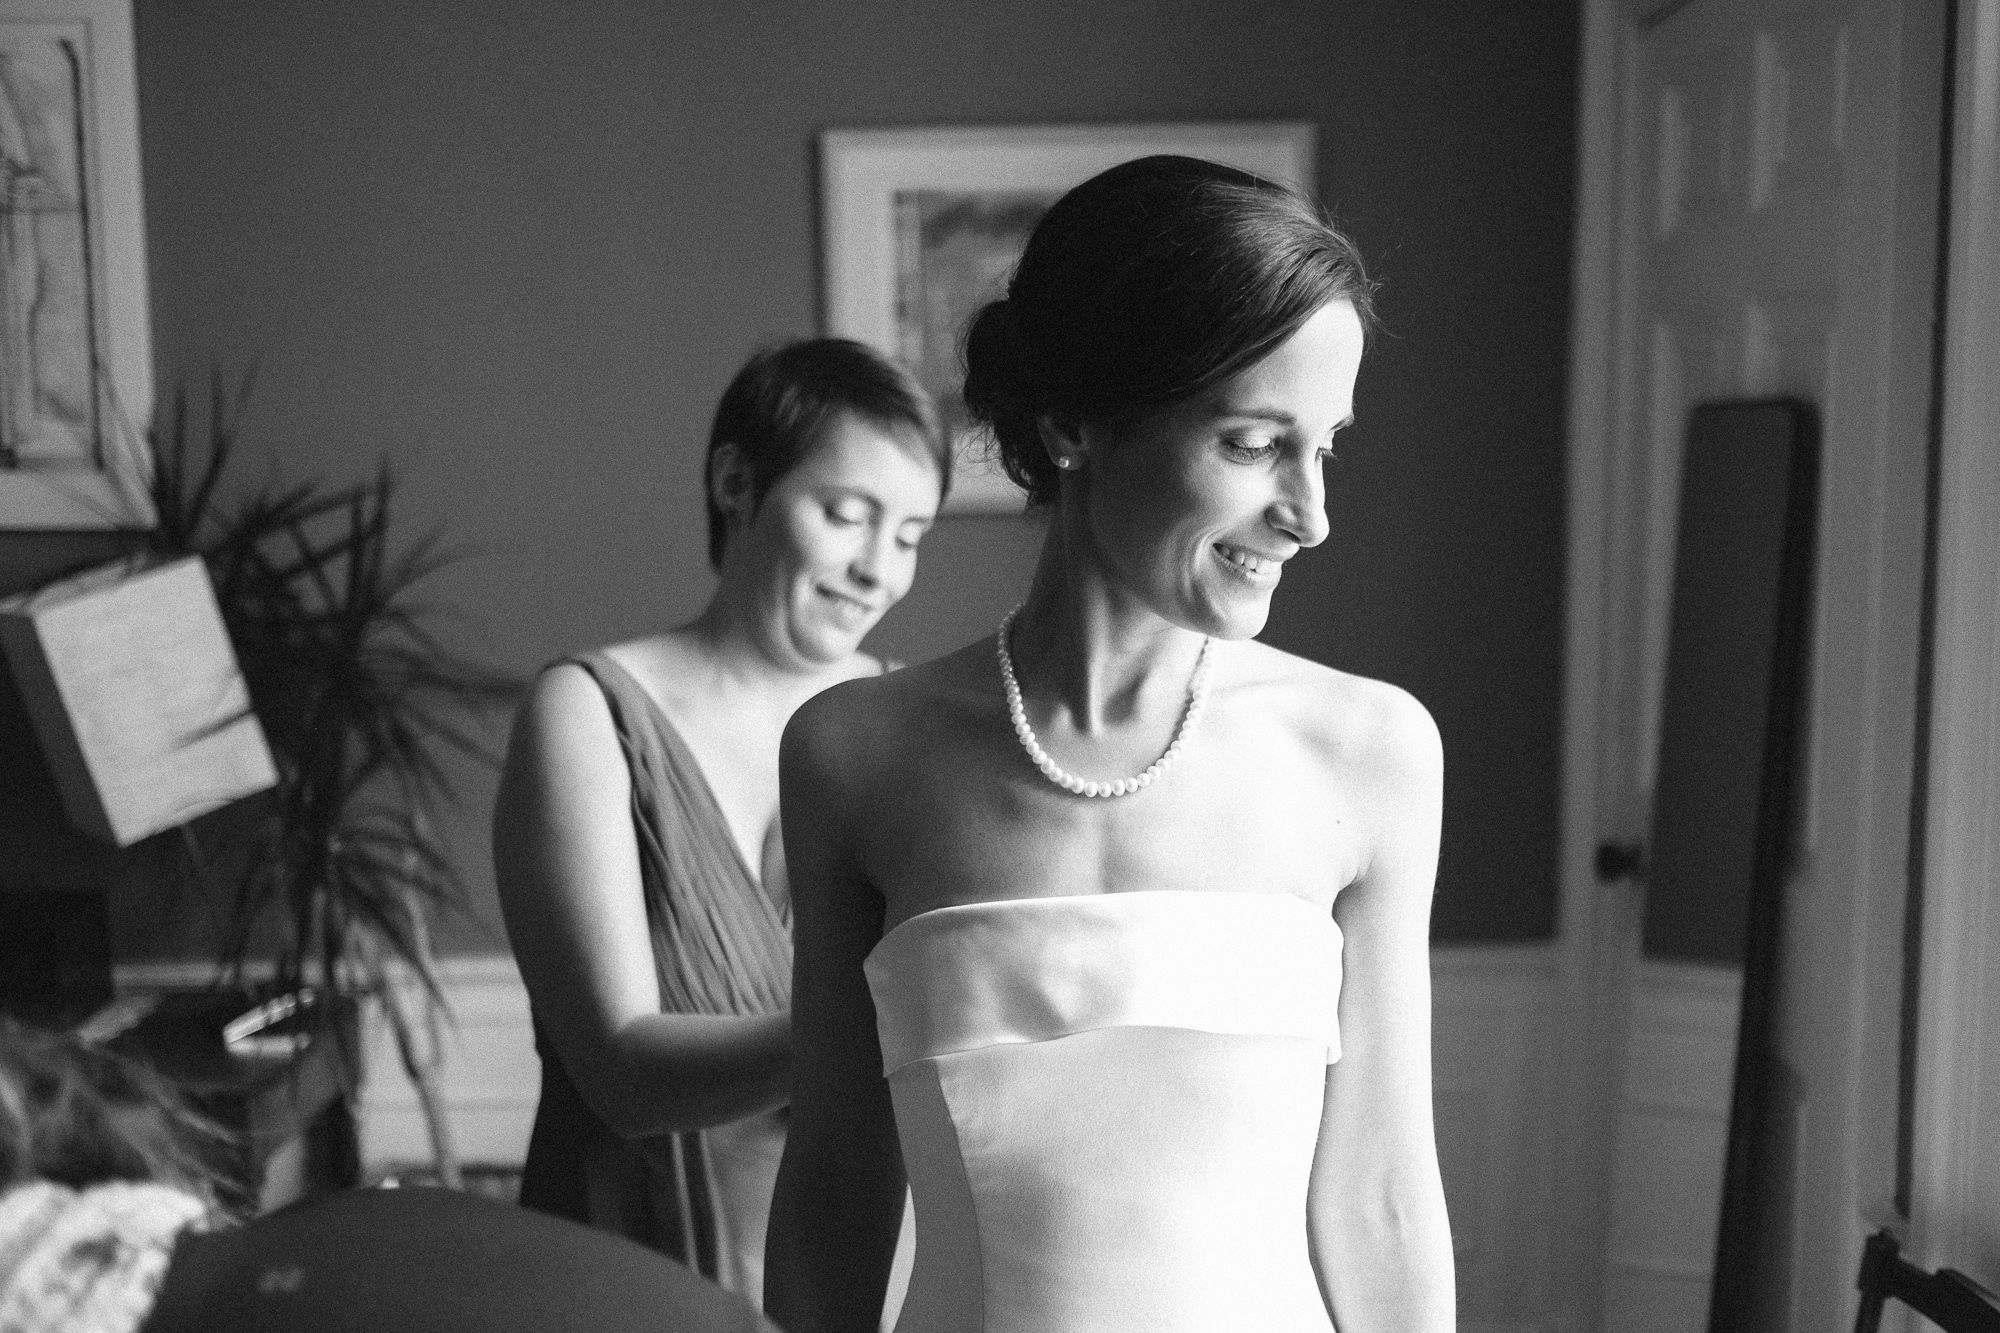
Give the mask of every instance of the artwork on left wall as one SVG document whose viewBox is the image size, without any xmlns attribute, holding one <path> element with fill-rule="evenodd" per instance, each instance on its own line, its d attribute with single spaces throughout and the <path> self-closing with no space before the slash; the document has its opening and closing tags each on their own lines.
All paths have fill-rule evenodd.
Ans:
<svg viewBox="0 0 2000 1333">
<path fill-rule="evenodd" d="M 1188 154 L 1232 165 L 1312 192 L 1315 128 L 1302 121 L 828 130 L 820 138 L 825 331 L 854 338 L 902 359 L 937 398 L 953 436 L 957 461 L 948 512 L 1020 512 L 1023 492 L 998 471 L 967 422 L 960 391 L 960 346 L 967 324 L 986 302 L 1001 294 L 1028 236 L 1046 208 L 1071 187 L 1118 162 L 1157 153 Z"/>
<path fill-rule="evenodd" d="M 0 0 L 0 528 L 114 528 L 150 526 L 145 431 L 152 409 L 151 357 L 143 229 L 131 0 Z"/>
</svg>

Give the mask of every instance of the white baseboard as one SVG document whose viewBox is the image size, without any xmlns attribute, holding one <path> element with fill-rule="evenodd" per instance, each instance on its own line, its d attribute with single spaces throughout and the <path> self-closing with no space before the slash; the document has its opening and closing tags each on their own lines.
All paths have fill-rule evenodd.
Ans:
<svg viewBox="0 0 2000 1333">
<path fill-rule="evenodd" d="M 1642 959 L 1634 975 L 1627 1069 L 1616 1136 L 1610 1231 L 1607 1240 L 1605 1314 L 1607 1327 L 1702 1327 L 1708 1304 L 1733 1082 L 1733 1066 L 1741 988 L 1740 969 Z"/>
<path fill-rule="evenodd" d="M 527 997 L 516 967 L 509 955 L 450 956 L 439 961 L 438 974 L 455 1021 L 445 1026 L 440 1080 L 457 1154 L 465 1162 L 517 1166 L 522 1162 L 539 1094 L 540 1068 L 534 1049 Z M 378 1009 L 371 1005 L 363 1017 L 363 1083 L 356 1114 L 364 1175 L 433 1159 L 432 1146 L 416 1089 L 404 1071 L 391 1034 Z M 215 983 L 220 973 L 213 961 L 165 960 L 119 964 L 113 974 L 118 991 L 200 988 Z"/>
<path fill-rule="evenodd" d="M 508 955 L 453 956 L 440 960 L 439 975 L 454 1021 L 445 1028 L 439 1079 L 457 1154 L 465 1162 L 517 1166 L 523 1161 L 539 1094 L 540 1064 L 535 1052 L 527 996 L 513 961 Z M 369 1173 L 432 1159 L 432 1144 L 416 1090 L 404 1071 L 390 1029 L 376 1012 L 364 1026 L 365 1078 L 357 1114 L 363 1167 Z"/>
<path fill-rule="evenodd" d="M 1554 1201 L 1551 1019 L 1557 984 L 1556 954 L 1551 944 L 1442 946 L 1432 950 L 1434 1099 L 1439 1150 L 1453 1232 L 1462 1331 L 1504 1333 L 1538 1329 L 1555 1302 L 1551 1279 Z"/>
</svg>

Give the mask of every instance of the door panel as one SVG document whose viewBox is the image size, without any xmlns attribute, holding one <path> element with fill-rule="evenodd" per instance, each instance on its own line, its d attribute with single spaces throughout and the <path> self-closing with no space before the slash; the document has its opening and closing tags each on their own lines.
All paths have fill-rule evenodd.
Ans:
<svg viewBox="0 0 2000 1333">
<path fill-rule="evenodd" d="M 1690 408 L 1705 399 L 1786 395 L 1827 403 L 1840 305 L 1842 146 L 1849 95 L 1848 5 L 1791 5 L 1777 0 L 1695 0 L 1636 30 L 1636 211 L 1636 367 L 1628 437 L 1643 456 L 1630 512 L 1638 558 L 1626 592 L 1639 652 L 1615 668 L 1631 675 L 1611 696 L 1629 699 L 1636 714 L 1605 734 L 1632 738 L 1616 765 L 1629 785 L 1628 808 L 1649 810 L 1657 768 L 1681 470 Z M 1669 957 L 1623 959 L 1632 979 L 1613 1150 L 1600 1328 L 1700 1333 L 1706 1326 L 1728 1125 L 1741 969 Z"/>
</svg>

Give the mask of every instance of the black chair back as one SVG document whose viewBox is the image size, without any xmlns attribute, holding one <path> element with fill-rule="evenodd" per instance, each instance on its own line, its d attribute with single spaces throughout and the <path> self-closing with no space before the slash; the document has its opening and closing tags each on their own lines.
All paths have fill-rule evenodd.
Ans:
<svg viewBox="0 0 2000 1333">
<path fill-rule="evenodd" d="M 184 1238 L 176 1249 L 152 1314 L 140 1333 L 569 1333 L 778 1333 L 748 1303 L 665 1257 L 619 1236 L 501 1202 L 446 1189 L 411 1187 L 346 1191 L 291 1206 L 234 1229 Z"/>
<path fill-rule="evenodd" d="M 1857 1283 L 1862 1295 L 1854 1333 L 1878 1333 L 1886 1300 L 1897 1299 L 1947 1333 L 2000 1333 L 2000 1298 L 1961 1272 L 1945 1267 L 1931 1274 L 1902 1258 L 1898 1241 L 1888 1231 L 1880 1231 L 1867 1240 Z"/>
</svg>

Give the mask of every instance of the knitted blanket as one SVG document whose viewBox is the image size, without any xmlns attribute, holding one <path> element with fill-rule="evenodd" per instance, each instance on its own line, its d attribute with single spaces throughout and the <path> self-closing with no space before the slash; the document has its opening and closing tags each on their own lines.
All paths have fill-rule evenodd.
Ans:
<svg viewBox="0 0 2000 1333">
<path fill-rule="evenodd" d="M 179 1234 L 207 1219 L 207 1206 L 194 1196 L 164 1185 L 118 1181 L 77 1190 L 48 1181 L 35 1181 L 0 1192 L 0 1333 L 134 1333 L 150 1310 Z"/>
</svg>

